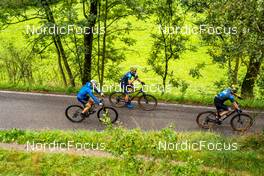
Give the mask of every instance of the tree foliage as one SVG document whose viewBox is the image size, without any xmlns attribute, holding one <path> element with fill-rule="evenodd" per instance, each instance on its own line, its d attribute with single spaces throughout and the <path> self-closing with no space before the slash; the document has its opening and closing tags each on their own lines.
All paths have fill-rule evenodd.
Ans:
<svg viewBox="0 0 264 176">
<path fill-rule="evenodd" d="M 190 1 L 183 1 L 184 5 L 192 9 L 196 12 L 200 13 L 202 12 L 205 17 L 200 20 L 197 24 L 200 25 L 207 25 L 208 30 L 202 34 L 204 39 L 210 46 L 209 53 L 214 61 L 220 64 L 220 67 L 226 67 L 228 74 L 228 82 L 231 84 L 236 84 L 240 83 L 242 88 L 242 94 L 246 97 L 254 97 L 253 91 L 255 83 L 260 71 L 260 67 L 263 60 L 263 42 L 264 10 L 263 12 L 264 2 L 261 0 L 251 0 L 247 1 L 231 0 L 223 0 L 217 1 L 209 0 L 201 2 L 196 0 L 192 0 Z M 241 65 L 248 68 L 243 80 L 238 80 L 238 76 Z M 214 33 L 210 32 L 210 28 L 215 30 Z"/>
<path fill-rule="evenodd" d="M 184 18 L 185 14 L 181 8 L 181 4 L 177 1 L 165 0 L 160 1 L 154 1 L 151 11 L 155 19 L 156 24 L 159 29 L 159 33 L 152 33 L 152 37 L 154 40 L 153 46 L 152 46 L 150 58 L 148 60 L 148 64 L 153 68 L 154 72 L 162 78 L 163 92 L 164 93 L 166 89 L 166 83 L 168 76 L 173 77 L 173 72 L 169 73 L 169 66 L 171 60 L 175 60 L 180 58 L 180 54 L 186 49 L 185 45 L 185 41 L 188 39 L 180 33 L 174 30 L 175 27 L 180 27 L 184 25 Z"/>
</svg>

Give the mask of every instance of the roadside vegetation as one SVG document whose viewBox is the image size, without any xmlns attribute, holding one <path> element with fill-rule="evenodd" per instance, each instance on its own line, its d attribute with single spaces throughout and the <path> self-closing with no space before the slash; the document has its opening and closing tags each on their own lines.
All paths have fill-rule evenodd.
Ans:
<svg viewBox="0 0 264 176">
<path fill-rule="evenodd" d="M 146 132 L 138 129 L 128 130 L 121 127 L 113 127 L 109 126 L 105 130 L 100 132 L 96 131 L 42 131 L 18 130 L 16 129 L 0 131 L 0 141 L 3 143 L 14 143 L 26 145 L 35 143 L 48 144 L 55 141 L 57 144 L 66 143 L 72 140 L 72 145 L 82 143 L 103 144 L 103 148 L 99 148 L 100 151 L 108 152 L 114 157 L 105 157 L 101 155 L 97 157 L 85 156 L 74 154 L 57 153 L 35 152 L 0 150 L 1 163 L 0 168 L 1 173 L 10 174 L 23 173 L 27 175 L 41 174 L 58 174 L 69 175 L 90 173 L 96 175 L 101 175 L 106 173 L 110 175 L 118 175 L 122 174 L 133 175 L 161 175 L 226 175 L 260 175 L 264 172 L 263 167 L 264 159 L 263 155 L 264 133 L 254 134 L 250 134 L 242 136 L 231 136 L 229 137 L 210 132 L 175 132 L 172 127 L 163 129 L 160 131 L 150 131 Z M 203 145 L 210 147 L 205 147 L 200 150 L 195 150 L 183 148 L 176 148 L 176 143 L 182 144 L 188 142 L 189 144 L 198 143 L 204 141 Z M 212 146 L 218 143 L 222 143 L 222 148 Z M 226 145 L 224 150 L 223 148 L 224 143 Z"/>
</svg>

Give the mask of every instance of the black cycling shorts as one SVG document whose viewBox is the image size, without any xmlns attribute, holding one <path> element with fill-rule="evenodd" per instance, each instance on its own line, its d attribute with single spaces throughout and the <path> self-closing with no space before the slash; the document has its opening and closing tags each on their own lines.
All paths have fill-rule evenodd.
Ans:
<svg viewBox="0 0 264 176">
<path fill-rule="evenodd" d="M 225 102 L 221 100 L 216 97 L 214 99 L 214 103 L 217 110 L 218 111 L 228 111 L 229 110 L 228 106 L 223 103 Z"/>
</svg>

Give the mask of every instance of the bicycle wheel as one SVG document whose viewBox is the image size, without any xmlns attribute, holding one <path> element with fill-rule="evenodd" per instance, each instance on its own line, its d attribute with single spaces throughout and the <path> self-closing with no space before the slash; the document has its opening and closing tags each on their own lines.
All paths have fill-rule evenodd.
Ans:
<svg viewBox="0 0 264 176">
<path fill-rule="evenodd" d="M 196 119 L 196 122 L 200 128 L 208 129 L 215 125 L 215 112 L 211 111 L 207 111 L 199 113 Z"/>
<path fill-rule="evenodd" d="M 67 107 L 65 111 L 65 114 L 68 119 L 73 122 L 80 122 L 84 120 L 84 117 L 81 116 L 81 113 L 83 109 L 83 107 L 79 105 L 71 105 Z"/>
<path fill-rule="evenodd" d="M 154 96 L 147 94 L 143 94 L 143 95 L 139 97 L 138 101 L 139 107 L 143 109 L 148 111 L 153 110 L 157 107 L 157 100 Z"/>
<path fill-rule="evenodd" d="M 231 122 L 231 126 L 234 131 L 245 131 L 249 129 L 253 124 L 253 120 L 252 117 L 247 114 L 241 113 L 242 114 L 238 114 L 232 117 Z"/>
<path fill-rule="evenodd" d="M 117 107 L 121 107 L 125 106 L 125 98 L 124 100 L 125 94 L 122 92 L 114 92 L 109 95 L 109 100 L 112 105 L 112 106 Z"/>
<path fill-rule="evenodd" d="M 97 116 L 99 120 L 99 121 L 103 122 L 105 120 L 107 123 L 107 118 L 110 118 L 108 119 L 112 122 L 110 123 L 115 123 L 118 118 L 118 114 L 116 110 L 114 108 L 110 107 L 104 107 L 102 108 L 98 111 Z"/>
</svg>

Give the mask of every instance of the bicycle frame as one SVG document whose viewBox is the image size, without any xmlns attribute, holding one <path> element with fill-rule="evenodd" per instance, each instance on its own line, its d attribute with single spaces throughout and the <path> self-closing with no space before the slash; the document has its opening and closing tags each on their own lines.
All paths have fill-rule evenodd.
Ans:
<svg viewBox="0 0 264 176">
<path fill-rule="evenodd" d="M 133 92 L 132 94 L 137 93 L 135 95 L 131 96 L 129 96 L 129 100 L 132 101 L 134 101 L 132 100 L 136 97 L 138 97 L 138 95 L 142 93 L 144 96 L 145 93 L 141 87 L 140 89 Z"/>
<path fill-rule="evenodd" d="M 93 103 L 90 108 L 89 110 L 91 110 L 95 109 L 98 105 L 97 105 L 94 103 Z M 82 104 L 83 108 L 85 108 L 87 103 L 89 102 L 87 101 L 82 102 L 84 103 L 79 102 Z M 106 107 L 105 106 L 103 99 L 101 99 L 102 104 L 103 102 L 102 108 Z"/>
<path fill-rule="evenodd" d="M 226 117 L 221 120 L 223 121 L 235 113 L 237 112 L 234 110 L 230 112 L 226 115 Z"/>
<path fill-rule="evenodd" d="M 229 111 L 225 118 L 222 119 L 222 121 L 223 121 L 235 113 L 238 113 L 236 112 L 238 111 L 234 110 L 230 112 Z M 236 100 L 235 102 L 239 105 L 239 104 Z M 216 113 L 219 114 L 219 112 Z M 238 114 L 240 114 L 239 112 Z"/>
</svg>

